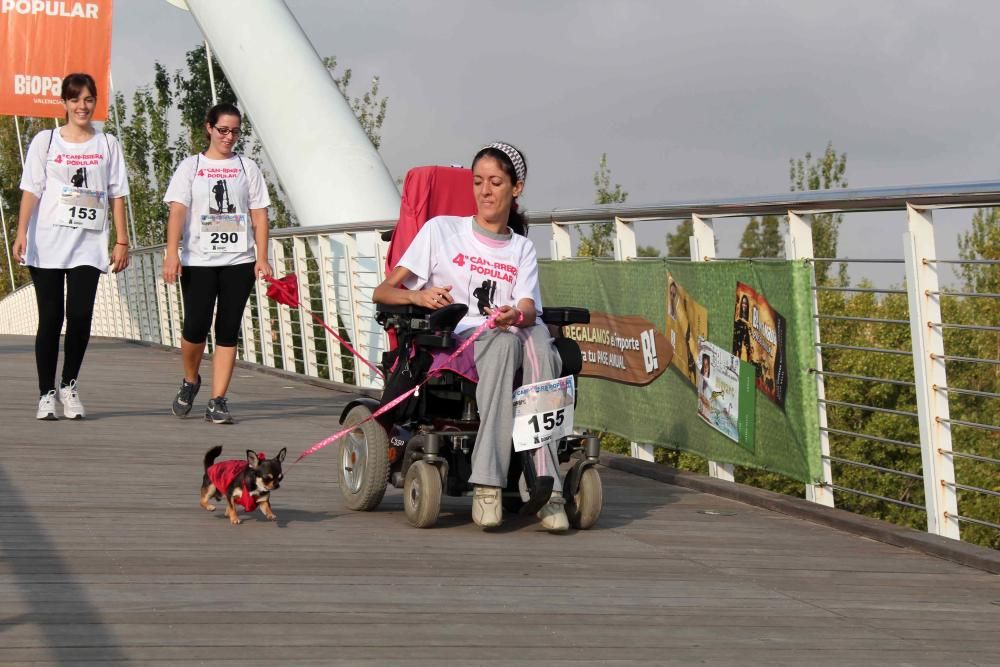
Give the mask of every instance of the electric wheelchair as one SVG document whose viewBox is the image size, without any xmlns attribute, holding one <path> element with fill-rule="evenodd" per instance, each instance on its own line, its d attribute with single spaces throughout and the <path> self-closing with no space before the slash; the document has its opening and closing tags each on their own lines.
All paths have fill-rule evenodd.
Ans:
<svg viewBox="0 0 1000 667">
<path fill-rule="evenodd" d="M 437 523 L 443 496 L 470 496 L 471 454 L 475 444 L 479 425 L 474 382 L 449 369 L 434 374 L 418 391 L 375 419 L 366 421 L 375 411 L 419 384 L 427 376 L 435 352 L 456 349 L 455 327 L 468 310 L 466 304 L 453 304 L 434 310 L 413 306 L 377 305 L 376 320 L 395 337 L 396 347 L 383 355 L 381 366 L 387 380 L 381 399 L 358 397 L 345 406 L 340 420 L 344 427 L 357 426 L 339 440 L 337 456 L 339 484 L 346 507 L 358 511 L 372 511 L 380 505 L 388 484 L 403 489 L 403 504 L 407 519 L 414 527 L 427 528 Z M 569 435 L 558 442 L 558 460 L 564 464 L 577 454 L 563 481 L 565 508 L 571 527 L 587 530 L 597 522 L 603 507 L 603 489 L 598 470 L 599 438 L 588 435 Z M 507 483 L 502 495 L 504 511 L 532 515 L 548 502 L 553 486 L 553 477 L 537 475 L 530 451 L 512 453 Z M 562 376 L 578 374 L 583 363 L 577 342 L 561 336 L 561 326 L 590 323 L 589 311 L 578 308 L 545 308 L 541 320 L 550 327 L 562 364 Z"/>
</svg>

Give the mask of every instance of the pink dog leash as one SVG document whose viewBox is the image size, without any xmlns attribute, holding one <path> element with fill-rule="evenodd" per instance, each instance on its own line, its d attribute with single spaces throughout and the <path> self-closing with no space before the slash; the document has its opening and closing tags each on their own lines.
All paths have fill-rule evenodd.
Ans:
<svg viewBox="0 0 1000 667">
<path fill-rule="evenodd" d="M 395 398 L 391 401 L 378 409 L 363 421 L 341 430 L 309 447 L 296 459 L 293 465 L 329 445 L 361 425 L 376 418 L 390 410 L 415 393 L 427 382 L 445 369 L 441 368 L 429 373 L 417 386 Z M 486 322 L 479 326 L 447 359 L 443 365 L 445 365 L 461 355 L 473 342 L 478 339 L 487 328 L 495 328 L 495 321 L 500 313 L 498 309 L 489 316 Z"/>
<path fill-rule="evenodd" d="M 294 308 L 300 308 L 311 316 L 316 322 L 322 326 L 344 347 L 359 360 L 375 372 L 379 377 L 384 379 L 384 375 L 379 368 L 366 359 L 320 317 L 305 306 L 299 298 L 297 278 L 295 274 L 289 274 L 280 279 L 276 279 L 271 276 L 263 276 L 270 285 L 267 290 L 267 296 L 278 303 Z"/>
</svg>

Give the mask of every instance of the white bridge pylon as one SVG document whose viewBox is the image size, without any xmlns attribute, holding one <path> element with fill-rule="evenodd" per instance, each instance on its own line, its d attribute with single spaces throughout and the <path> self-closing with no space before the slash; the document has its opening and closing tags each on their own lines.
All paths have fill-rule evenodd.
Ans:
<svg viewBox="0 0 1000 667">
<path fill-rule="evenodd" d="M 282 0 L 251 2 L 237 0 L 167 0 L 172 4 L 189 10 L 220 63 L 241 104 L 249 116 L 301 225 L 314 226 L 358 222 L 393 220 L 398 216 L 400 197 L 392 177 L 296 19 Z"/>
</svg>

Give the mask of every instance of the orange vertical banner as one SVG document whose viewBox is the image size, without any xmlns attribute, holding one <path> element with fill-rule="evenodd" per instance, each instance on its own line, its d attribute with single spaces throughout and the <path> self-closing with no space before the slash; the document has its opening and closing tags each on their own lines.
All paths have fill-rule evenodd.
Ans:
<svg viewBox="0 0 1000 667">
<path fill-rule="evenodd" d="M 98 87 L 99 100 L 94 116 L 94 120 L 104 120 L 107 115 L 109 96 L 112 16 L 112 0 L 0 0 L 0 115 L 61 117 L 65 114 L 60 97 L 61 78 L 72 72 L 83 72 L 93 76 Z"/>
</svg>

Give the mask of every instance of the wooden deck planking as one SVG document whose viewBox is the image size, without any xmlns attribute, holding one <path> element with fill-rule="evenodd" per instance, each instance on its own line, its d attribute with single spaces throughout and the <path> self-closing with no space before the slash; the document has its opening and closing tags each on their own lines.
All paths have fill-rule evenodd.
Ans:
<svg viewBox="0 0 1000 667">
<path fill-rule="evenodd" d="M 468 499 L 446 499 L 439 528 L 420 531 L 406 525 L 398 492 L 391 490 L 379 512 L 347 512 L 338 499 L 331 448 L 291 468 L 273 500 L 277 524 L 250 517 L 238 528 L 196 506 L 202 455 L 208 447 L 222 443 L 226 456 L 240 456 L 248 446 L 271 454 L 284 445 L 293 456 L 334 430 L 346 396 L 302 382 L 237 368 L 230 399 L 238 424 L 228 428 L 169 416 L 169 404 L 179 380 L 179 357 L 173 352 L 95 338 L 80 383 L 90 420 L 48 423 L 34 421 L 34 365 L 30 338 L 0 337 L 5 382 L 0 387 L 0 485 L 5 491 L 0 520 L 0 664 L 363 664 L 671 664 L 1000 664 L 1000 585 L 996 576 L 731 501 L 604 468 L 607 507 L 596 529 L 557 537 L 537 531 L 534 521 L 513 516 L 498 533 L 484 533 L 470 524 Z M 208 365 L 200 405 L 207 399 Z"/>
</svg>

